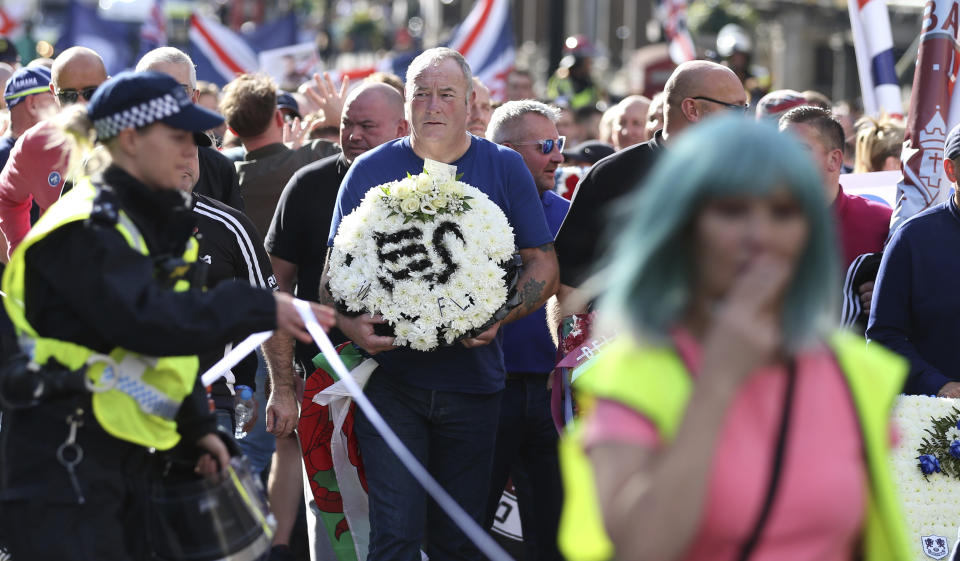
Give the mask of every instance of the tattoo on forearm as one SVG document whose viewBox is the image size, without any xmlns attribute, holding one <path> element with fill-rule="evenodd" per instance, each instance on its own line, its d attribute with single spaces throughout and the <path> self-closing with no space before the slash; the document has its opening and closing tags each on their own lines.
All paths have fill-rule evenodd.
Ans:
<svg viewBox="0 0 960 561">
<path fill-rule="evenodd" d="M 329 283 L 324 281 L 321 285 L 319 293 L 319 303 L 324 305 L 333 306 L 334 302 L 333 298 L 329 290 Z"/>
<path fill-rule="evenodd" d="M 544 253 L 554 253 L 555 251 L 554 244 L 551 242 L 537 247 L 537 249 Z"/>
<path fill-rule="evenodd" d="M 530 278 L 523 286 L 521 292 L 521 297 L 525 310 L 529 312 L 536 308 L 540 301 L 546 282 Z"/>
</svg>

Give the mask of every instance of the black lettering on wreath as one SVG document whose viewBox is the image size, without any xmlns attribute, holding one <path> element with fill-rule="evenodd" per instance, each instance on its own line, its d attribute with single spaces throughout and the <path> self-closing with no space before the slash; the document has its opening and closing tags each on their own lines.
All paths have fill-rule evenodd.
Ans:
<svg viewBox="0 0 960 561">
<path fill-rule="evenodd" d="M 440 258 L 445 269 L 433 275 L 433 280 L 438 284 L 446 284 L 450 278 L 458 269 L 458 265 L 453 261 L 451 253 L 445 243 L 445 235 L 451 233 L 458 239 L 465 244 L 465 239 L 458 225 L 450 221 L 446 221 L 439 224 L 436 228 L 433 233 L 432 239 L 435 250 Z"/>
<path fill-rule="evenodd" d="M 428 271 L 434 267 L 426 246 L 422 243 L 423 231 L 415 226 L 387 234 L 375 232 L 374 237 L 377 247 L 377 256 L 382 264 L 400 265 L 406 259 L 405 265 L 395 269 L 388 269 L 389 276 L 379 276 L 378 281 L 386 290 L 393 290 L 395 282 L 412 278 L 414 274 Z M 446 234 L 452 234 L 462 242 L 466 241 L 458 225 L 448 220 L 439 224 L 435 229 L 432 236 L 432 242 L 443 266 L 442 271 L 425 274 L 425 279 L 436 284 L 446 284 L 459 267 L 453 260 L 452 254 L 446 245 L 445 238 Z"/>
<path fill-rule="evenodd" d="M 406 266 L 395 270 L 389 270 L 390 278 L 379 276 L 378 280 L 385 289 L 390 290 L 394 289 L 394 281 L 407 279 L 411 277 L 411 273 L 425 271 L 432 267 L 427 248 L 420 241 L 424 235 L 419 227 L 411 227 L 389 234 L 375 233 L 374 237 L 377 245 L 377 256 L 381 263 L 397 264 L 403 257 L 409 260 Z M 386 251 L 386 246 L 399 245 L 397 249 Z"/>
</svg>

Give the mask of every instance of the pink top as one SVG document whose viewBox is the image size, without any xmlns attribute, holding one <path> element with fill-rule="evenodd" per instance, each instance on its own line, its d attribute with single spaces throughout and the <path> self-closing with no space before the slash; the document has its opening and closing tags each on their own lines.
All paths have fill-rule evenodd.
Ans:
<svg viewBox="0 0 960 561">
<path fill-rule="evenodd" d="M 859 425 L 848 388 L 832 354 L 825 348 L 798 357 L 797 375 L 783 468 L 776 499 L 751 561 L 791 561 L 795 560 L 850 561 L 857 545 L 865 509 L 868 482 L 863 458 Z M 719 444 L 712 465 L 704 510 L 699 530 L 682 560 L 687 561 L 734 561 L 757 520 L 769 482 L 786 381 L 785 369 L 770 367 L 755 372 L 736 395 L 719 434 Z M 605 441 L 620 441 L 658 449 L 663 446 L 651 421 L 618 402 L 600 400 L 586 432 L 586 447 Z M 674 339 L 684 360 L 696 372 L 700 372 L 700 348 L 687 334 L 677 334 Z"/>
<path fill-rule="evenodd" d="M 836 222 L 842 249 L 842 272 L 846 270 L 855 259 L 861 254 L 881 251 L 889 232 L 892 209 L 884 204 L 855 195 L 846 194 L 841 187 L 832 206 Z"/>
<path fill-rule="evenodd" d="M 0 175 L 0 229 L 9 243 L 8 257 L 30 230 L 30 216 L 31 202 L 35 200 L 42 213 L 60 197 L 66 174 L 67 161 L 66 144 L 59 142 L 53 125 L 47 121 L 43 121 L 29 129 L 17 140 Z"/>
</svg>

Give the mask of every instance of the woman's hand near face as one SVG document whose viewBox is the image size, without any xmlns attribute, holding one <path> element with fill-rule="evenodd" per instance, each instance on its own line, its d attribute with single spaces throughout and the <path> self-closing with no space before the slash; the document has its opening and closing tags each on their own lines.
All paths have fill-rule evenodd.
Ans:
<svg viewBox="0 0 960 561">
<path fill-rule="evenodd" d="M 786 258 L 767 252 L 757 255 L 746 267 L 736 280 L 724 300 L 718 304 L 711 327 L 705 335 L 703 364 L 715 372 L 726 382 L 738 386 L 756 368 L 774 361 L 778 352 L 783 346 L 781 327 L 781 303 L 790 281 L 794 267 Z"/>
</svg>

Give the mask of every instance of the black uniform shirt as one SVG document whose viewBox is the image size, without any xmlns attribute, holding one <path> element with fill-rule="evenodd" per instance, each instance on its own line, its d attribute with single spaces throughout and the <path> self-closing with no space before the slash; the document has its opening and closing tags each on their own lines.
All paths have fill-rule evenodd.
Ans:
<svg viewBox="0 0 960 561">
<path fill-rule="evenodd" d="M 154 258 L 165 254 L 180 256 L 195 227 L 195 218 L 179 192 L 151 190 L 119 168 L 110 166 L 103 174 L 102 182 L 113 187 L 119 203 L 146 239 L 151 255 L 147 258 L 131 247 L 112 224 L 80 221 L 60 227 L 28 250 L 25 256 L 25 317 L 41 336 L 78 343 L 105 355 L 117 346 L 149 356 L 174 356 L 198 354 L 254 332 L 273 329 L 276 325 L 276 304 L 269 291 L 251 288 L 246 282 L 228 281 L 209 291 L 176 292 L 161 285 L 155 275 Z M 186 400 L 177 417 L 180 433 L 188 441 L 193 441 L 213 427 L 202 388 L 197 383 L 192 397 Z"/>
</svg>

